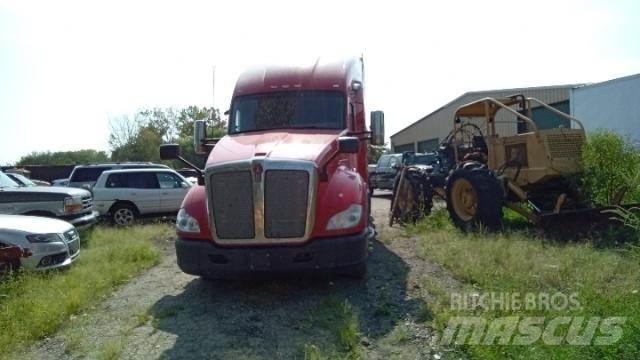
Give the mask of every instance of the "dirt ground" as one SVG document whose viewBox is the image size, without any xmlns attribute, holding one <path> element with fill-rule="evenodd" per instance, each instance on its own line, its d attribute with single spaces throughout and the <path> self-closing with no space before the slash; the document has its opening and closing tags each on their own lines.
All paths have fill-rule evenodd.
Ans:
<svg viewBox="0 0 640 360">
<path fill-rule="evenodd" d="M 129 282 L 111 295 L 99 306 L 73 318 L 56 335 L 33 346 L 21 357 L 31 359 L 119 358 L 128 359 L 218 359 L 261 358 L 277 359 L 304 358 L 304 347 L 313 344 L 324 353 L 339 347 L 333 330 L 323 325 L 327 304 L 348 301 L 357 315 L 364 357 L 368 359 L 439 359 L 454 354 L 437 347 L 435 337 L 425 318 L 428 311 L 429 294 L 423 289 L 424 277 L 434 278 L 446 285 L 454 282 L 439 265 L 417 258 L 414 240 L 401 236 L 401 229 L 386 226 L 390 194 L 376 192 L 371 204 L 378 232 L 377 240 L 372 243 L 367 277 L 362 281 L 351 279 L 291 279 L 233 282 L 210 282 L 183 273 L 177 268 L 172 240 L 163 245 L 165 255 L 160 264 Z"/>
</svg>

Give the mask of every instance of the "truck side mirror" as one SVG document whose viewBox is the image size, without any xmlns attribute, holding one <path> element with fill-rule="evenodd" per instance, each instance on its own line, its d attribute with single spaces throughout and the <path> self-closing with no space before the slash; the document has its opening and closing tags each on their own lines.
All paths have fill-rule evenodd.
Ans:
<svg viewBox="0 0 640 360">
<path fill-rule="evenodd" d="M 385 134 L 384 123 L 384 111 L 372 111 L 371 114 L 371 122 L 370 127 L 372 135 L 371 140 L 371 145 L 384 145 Z"/>
<path fill-rule="evenodd" d="M 161 160 L 174 160 L 179 158 L 181 154 L 181 150 L 180 145 L 176 144 L 162 144 L 164 145 L 160 145 L 160 156 Z"/>
<path fill-rule="evenodd" d="M 350 137 L 344 136 L 343 137 L 339 137 L 338 142 L 338 151 L 341 153 L 358 153 L 359 151 L 359 142 L 358 138 L 354 137 Z"/>
<path fill-rule="evenodd" d="M 206 120 L 196 120 L 194 123 L 194 150 L 197 155 L 207 155 L 207 149 L 204 142 L 206 138 Z"/>
</svg>

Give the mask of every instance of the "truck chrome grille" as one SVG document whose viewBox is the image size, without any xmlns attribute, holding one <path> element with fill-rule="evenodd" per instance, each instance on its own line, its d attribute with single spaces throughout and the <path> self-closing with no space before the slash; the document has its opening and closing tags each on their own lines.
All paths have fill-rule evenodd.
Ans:
<svg viewBox="0 0 640 360">
<path fill-rule="evenodd" d="M 308 172 L 297 170 L 270 170 L 265 173 L 264 203 L 265 211 L 265 236 L 268 238 L 291 238 L 300 237 L 305 234 L 307 213 L 308 198 L 309 176 Z"/>
<path fill-rule="evenodd" d="M 209 217 L 212 235 L 215 241 L 224 244 L 241 244 L 245 245 L 256 244 L 300 243 L 306 241 L 312 233 L 315 216 L 314 200 L 318 178 L 316 166 L 313 162 L 297 160 L 265 159 L 261 157 L 255 157 L 249 160 L 226 163 L 207 167 L 206 175 Z"/>
<path fill-rule="evenodd" d="M 84 210 L 92 209 L 92 197 L 90 196 L 86 196 L 82 198 L 83 211 Z"/>
<path fill-rule="evenodd" d="M 236 171 L 234 172 L 215 173 L 211 175 L 210 182 L 210 200 L 212 205 L 213 215 L 217 237 L 221 239 L 250 239 L 255 237 L 253 194 L 253 187 L 251 171 Z"/>
</svg>

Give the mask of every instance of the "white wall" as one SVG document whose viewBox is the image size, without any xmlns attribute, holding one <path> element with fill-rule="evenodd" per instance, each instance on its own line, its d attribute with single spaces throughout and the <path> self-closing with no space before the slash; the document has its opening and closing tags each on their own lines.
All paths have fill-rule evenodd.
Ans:
<svg viewBox="0 0 640 360">
<path fill-rule="evenodd" d="M 637 141 L 640 141 L 640 74 L 573 89 L 571 93 L 571 114 L 583 122 L 587 131 L 602 129 L 610 129 L 625 135 L 629 135 Z"/>
</svg>

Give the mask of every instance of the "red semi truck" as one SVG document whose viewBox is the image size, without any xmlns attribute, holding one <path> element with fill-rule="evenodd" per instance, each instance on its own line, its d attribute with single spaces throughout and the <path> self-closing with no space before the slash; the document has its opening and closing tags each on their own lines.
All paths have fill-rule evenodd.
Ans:
<svg viewBox="0 0 640 360">
<path fill-rule="evenodd" d="M 363 62 L 361 58 L 332 62 L 319 59 L 309 67 L 255 67 L 243 73 L 237 81 L 228 113 L 228 135 L 220 139 L 206 139 L 206 121 L 194 122 L 194 139 L 197 153 L 209 154 L 204 171 L 199 169 L 180 157 L 180 147 L 175 144 L 162 145 L 160 151 L 162 159 L 180 159 L 199 172 L 199 186 L 194 186 L 184 199 L 177 221 L 177 235 L 176 248 L 178 265 L 186 273 L 212 278 L 224 278 L 262 272 L 296 272 L 323 270 L 357 276 L 365 274 L 369 241 L 375 233 L 370 217 L 367 162 L 368 142 L 381 145 L 384 141 L 384 116 L 382 112 L 372 112 L 372 132 L 365 125 Z"/>
</svg>

